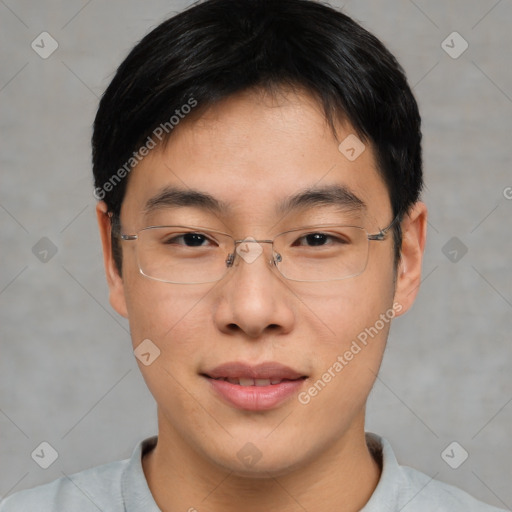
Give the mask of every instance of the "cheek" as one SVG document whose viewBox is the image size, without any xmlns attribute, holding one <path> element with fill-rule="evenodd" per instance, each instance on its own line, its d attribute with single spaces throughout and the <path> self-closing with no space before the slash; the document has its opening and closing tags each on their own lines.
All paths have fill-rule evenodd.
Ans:
<svg viewBox="0 0 512 512">
<path fill-rule="evenodd" d="M 138 339 L 151 338 L 165 345 L 170 341 L 176 342 L 185 341 L 191 337 L 192 333 L 204 328 L 207 318 L 205 313 L 197 314 L 203 305 L 203 300 L 208 294 L 212 286 L 211 284 L 199 285 L 178 285 L 150 280 L 138 273 L 127 278 L 125 284 L 125 293 L 133 342 L 135 345 Z"/>
<path fill-rule="evenodd" d="M 327 406 L 330 401 L 340 406 L 364 401 L 372 386 L 380 365 L 391 323 L 401 309 L 400 305 L 393 303 L 393 276 L 390 270 L 391 261 L 383 258 L 380 265 L 368 266 L 365 272 L 359 276 L 320 288 L 315 293 L 311 287 L 309 291 L 303 290 L 303 299 L 311 311 L 311 322 L 315 322 L 315 343 L 308 346 L 307 350 L 315 372 L 310 382 L 311 387 L 304 397 L 304 403 L 313 398 Z"/>
<path fill-rule="evenodd" d="M 186 287 L 148 280 L 148 278 L 135 276 L 130 282 L 126 290 L 132 344 L 137 354 L 137 347 L 145 340 L 150 340 L 157 357 L 151 364 L 147 366 L 138 361 L 139 367 L 148 387 L 157 400 L 171 401 L 177 407 L 176 397 L 181 395 L 183 385 L 186 389 L 189 383 L 197 377 L 196 373 L 201 355 L 208 349 L 207 345 L 214 339 L 211 318 L 204 309 L 207 295 L 212 285 L 195 285 Z"/>
<path fill-rule="evenodd" d="M 333 434 L 348 427 L 364 407 L 380 367 L 391 322 L 396 313 L 392 306 L 366 303 L 363 313 L 357 304 L 345 306 L 345 314 L 339 315 L 336 322 L 332 315 L 330 325 L 335 334 L 333 342 L 319 342 L 311 353 L 314 371 L 308 380 L 307 385 L 297 398 L 310 416 L 318 417 L 323 426 L 330 425 L 329 431 Z M 325 423 L 325 411 L 329 411 L 329 423 Z"/>
<path fill-rule="evenodd" d="M 136 354 L 139 344 L 151 342 L 149 347 L 156 355 L 147 366 L 142 359 L 137 362 L 148 387 L 157 402 L 165 405 L 164 410 L 180 411 L 179 415 L 197 414 L 195 401 L 191 399 L 186 390 L 192 390 L 191 384 L 195 381 L 199 358 L 207 349 L 206 345 L 212 340 L 212 322 L 204 310 L 205 298 L 212 285 L 197 285 L 184 287 L 167 283 L 161 283 L 149 280 L 143 276 L 135 276 L 125 284 L 132 342 Z"/>
<path fill-rule="evenodd" d="M 370 327 L 392 306 L 394 293 L 393 284 L 393 277 L 389 269 L 367 268 L 363 274 L 345 280 L 314 284 L 308 283 L 296 287 L 295 294 L 305 306 L 304 313 L 311 320 L 307 321 L 321 339 L 321 345 L 335 349 L 341 349 L 366 328 Z"/>
<path fill-rule="evenodd" d="M 318 354 L 322 354 L 323 365 L 334 362 L 338 356 L 346 354 L 346 358 L 350 363 L 350 367 L 368 363 L 374 366 L 374 362 L 381 357 L 389 329 L 391 319 L 395 316 L 391 301 L 392 295 L 389 290 L 380 290 L 378 295 L 374 289 L 372 294 L 365 294 L 358 288 L 358 294 L 352 294 L 347 290 L 339 293 L 337 297 L 324 298 L 322 302 L 322 320 L 328 331 L 324 343 L 318 344 L 315 348 Z"/>
</svg>

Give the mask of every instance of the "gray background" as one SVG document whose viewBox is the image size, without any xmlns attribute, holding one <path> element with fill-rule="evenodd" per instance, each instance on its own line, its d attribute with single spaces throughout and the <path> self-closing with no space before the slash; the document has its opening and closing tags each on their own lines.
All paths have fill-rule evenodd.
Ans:
<svg viewBox="0 0 512 512">
<path fill-rule="evenodd" d="M 139 374 L 131 349 L 127 325 L 109 306 L 94 215 L 89 140 L 98 99 L 129 49 L 155 25 L 190 2 L 181 1 L 45 1 L 0 0 L 0 96 L 1 150 L 0 219 L 1 225 L 0 286 L 1 342 L 0 375 L 0 497 L 100 463 L 128 457 L 137 441 L 156 432 L 155 405 Z M 512 507 L 511 463 L 512 383 L 510 376 L 512 317 L 511 220 L 512 175 L 510 171 L 512 98 L 512 0 L 415 0 L 353 0 L 345 3 L 345 11 L 382 39 L 404 65 L 420 104 L 424 121 L 425 199 L 431 213 L 422 287 L 412 312 L 394 322 L 382 371 L 369 400 L 367 429 L 389 438 L 400 461 L 466 490 L 476 497 L 503 508 Z M 50 469 L 41 469 L 30 456 L 41 441 L 48 441 L 60 454 Z M 469 457 L 457 470 L 447 466 L 440 453 L 454 440 L 469 452 Z M 455 60 L 442 49 L 441 42 L 455 30 L 470 44 L 468 50 Z M 30 44 L 44 30 L 59 42 L 58 50 L 43 60 Z M 31 249 L 43 237 L 50 238 L 58 252 L 45 263 Z M 445 244 L 454 236 L 459 247 Z"/>
</svg>

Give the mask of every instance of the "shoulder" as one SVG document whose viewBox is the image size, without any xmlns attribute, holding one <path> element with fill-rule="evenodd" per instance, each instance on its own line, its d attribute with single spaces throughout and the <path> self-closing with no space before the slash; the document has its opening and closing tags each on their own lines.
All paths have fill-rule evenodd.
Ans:
<svg viewBox="0 0 512 512">
<path fill-rule="evenodd" d="M 438 512 L 504 512 L 503 509 L 499 509 L 479 501 L 461 489 L 433 478 L 422 472 L 407 466 L 399 464 L 389 442 L 384 438 L 372 433 L 366 433 L 366 437 L 368 448 L 382 469 L 380 480 L 372 496 L 362 512 L 430 512 L 434 510 Z"/>
<path fill-rule="evenodd" d="M 0 502 L 0 512 L 22 512 L 33 510 L 40 512 L 52 512 L 58 510 L 78 510 L 82 512 L 96 512 L 100 510 L 107 510 L 111 512 L 124 511 L 121 485 L 122 475 L 129 461 L 123 460 L 88 469 L 84 471 L 60 478 L 52 482 L 13 494 Z"/>
<path fill-rule="evenodd" d="M 503 510 L 484 503 L 476 499 L 466 492 L 452 485 L 436 480 L 421 472 L 407 466 L 400 466 L 406 485 L 407 491 L 403 497 L 402 503 L 404 512 L 435 510 L 439 512 L 499 512 Z"/>
</svg>

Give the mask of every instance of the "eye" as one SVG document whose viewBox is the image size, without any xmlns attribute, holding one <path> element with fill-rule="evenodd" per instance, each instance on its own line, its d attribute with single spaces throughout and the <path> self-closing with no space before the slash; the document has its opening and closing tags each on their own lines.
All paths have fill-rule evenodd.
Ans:
<svg viewBox="0 0 512 512">
<path fill-rule="evenodd" d="M 187 247 L 197 247 L 206 246 L 208 242 L 211 242 L 210 238 L 203 234 L 191 232 L 189 233 L 183 233 L 178 235 L 174 234 L 170 235 L 164 239 L 164 243 L 168 245 L 183 245 Z"/>
<path fill-rule="evenodd" d="M 337 244 L 345 244 L 349 242 L 339 237 L 320 232 L 314 233 L 309 233 L 298 238 L 294 245 L 313 247 L 323 246 Z"/>
</svg>

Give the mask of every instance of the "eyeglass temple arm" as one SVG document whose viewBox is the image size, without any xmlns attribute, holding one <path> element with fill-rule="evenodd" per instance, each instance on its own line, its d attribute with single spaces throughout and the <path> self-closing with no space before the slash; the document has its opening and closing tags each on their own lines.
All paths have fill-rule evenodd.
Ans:
<svg viewBox="0 0 512 512">
<path fill-rule="evenodd" d="M 400 214 L 398 214 L 392 221 L 388 226 L 380 230 L 380 232 L 375 234 L 369 234 L 368 236 L 368 240 L 373 240 L 380 241 L 384 240 L 388 232 L 399 219 L 400 218 Z"/>
</svg>

